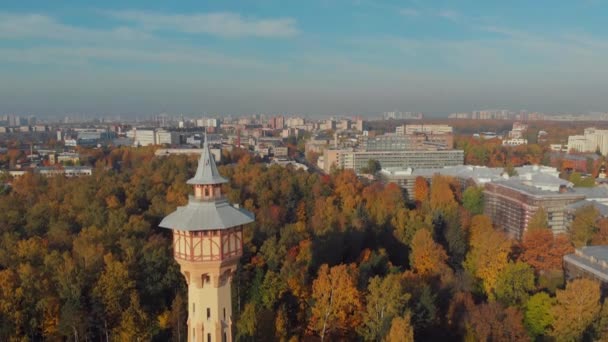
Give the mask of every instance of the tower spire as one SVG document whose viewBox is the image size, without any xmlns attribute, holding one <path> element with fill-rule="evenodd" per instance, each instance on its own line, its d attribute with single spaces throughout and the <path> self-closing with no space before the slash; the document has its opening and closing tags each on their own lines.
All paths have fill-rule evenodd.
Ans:
<svg viewBox="0 0 608 342">
<path fill-rule="evenodd" d="M 187 181 L 187 184 L 197 185 L 201 185 L 218 184 L 227 183 L 228 181 L 220 175 L 217 169 L 212 153 L 211 153 L 207 139 L 206 131 L 203 138 L 204 139 L 203 146 L 203 150 L 200 157 L 196 173 L 195 173 L 194 177 Z"/>
</svg>

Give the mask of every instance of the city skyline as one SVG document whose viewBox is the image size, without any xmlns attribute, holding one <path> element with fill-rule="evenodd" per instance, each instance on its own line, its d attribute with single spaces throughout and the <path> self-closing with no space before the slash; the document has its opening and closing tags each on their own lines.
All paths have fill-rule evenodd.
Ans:
<svg viewBox="0 0 608 342">
<path fill-rule="evenodd" d="M 277 1 L 214 3 L 183 2 L 152 7 L 144 1 L 109 1 L 96 5 L 67 1 L 48 3 L 33 1 L 5 4 L 0 11 L 0 70 L 4 76 L 0 91 L 0 112 L 43 116 L 76 113 L 96 113 L 103 115 L 145 116 L 163 112 L 248 114 L 253 113 L 300 113 L 304 115 L 354 115 L 371 116 L 395 109 L 437 115 L 488 108 L 525 108 L 531 111 L 566 113 L 607 112 L 608 100 L 603 94 L 607 77 L 605 57 L 608 47 L 603 19 L 608 5 L 602 1 L 489 4 L 472 2 L 319 1 L 286 5 Z"/>
</svg>

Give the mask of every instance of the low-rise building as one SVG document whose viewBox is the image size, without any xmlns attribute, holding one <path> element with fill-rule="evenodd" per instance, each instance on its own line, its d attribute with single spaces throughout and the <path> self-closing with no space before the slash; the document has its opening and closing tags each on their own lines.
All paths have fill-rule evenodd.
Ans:
<svg viewBox="0 0 608 342">
<path fill-rule="evenodd" d="M 445 166 L 449 166 L 462 165 L 464 160 L 464 151 L 460 150 L 416 150 L 394 151 L 368 151 L 336 150 L 326 149 L 324 153 L 324 171 L 329 172 L 334 167 L 345 169 L 351 169 L 358 173 L 368 165 L 369 160 L 375 160 L 379 162 L 382 168 L 389 168 L 394 167 L 418 169 L 419 168 L 441 168 Z"/>
<path fill-rule="evenodd" d="M 61 164 L 62 163 L 71 163 L 76 164 L 80 162 L 80 156 L 78 153 L 66 152 L 62 152 L 64 153 L 59 153 L 56 157 L 56 162 Z"/>
<path fill-rule="evenodd" d="M 526 145 L 528 142 L 528 140 L 524 138 L 513 138 L 511 139 L 507 139 L 502 141 L 503 146 L 513 146 Z"/>
<path fill-rule="evenodd" d="M 484 190 L 484 213 L 491 218 L 494 223 L 514 238 L 521 239 L 526 230 L 531 219 L 542 206 L 547 215 L 548 226 L 555 234 L 568 232 L 569 227 L 565 207 L 570 204 L 579 201 L 584 200 L 585 196 L 571 191 L 568 184 L 563 184 L 563 180 L 547 175 L 539 175 L 526 180 L 518 179 L 512 179 L 487 183 Z"/>
<path fill-rule="evenodd" d="M 566 279 L 569 280 L 580 278 L 588 278 L 599 282 L 604 293 L 608 287 L 608 246 L 603 245 L 601 246 L 588 246 L 576 249 L 574 253 L 563 256 L 563 263 Z"/>
</svg>

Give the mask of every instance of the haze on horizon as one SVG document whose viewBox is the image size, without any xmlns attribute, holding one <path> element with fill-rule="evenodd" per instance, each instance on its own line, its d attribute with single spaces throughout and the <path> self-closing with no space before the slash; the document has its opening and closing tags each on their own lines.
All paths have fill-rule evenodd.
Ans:
<svg viewBox="0 0 608 342">
<path fill-rule="evenodd" d="M 391 110 L 445 113 L 490 108 L 566 113 L 571 112 L 608 111 L 608 39 L 605 19 L 608 14 L 608 4 L 604 1 L 536 1 L 485 2 L 473 1 L 365 1 L 318 0 L 286 3 L 278 0 L 217 2 L 183 1 L 152 6 L 146 1 L 105 1 L 94 4 L 75 1 L 26 1 L 4 3 L 0 9 L 0 113 L 31 114 L 40 116 L 73 113 L 96 113 L 100 115 L 150 115 L 161 112 L 242 114 L 253 113 L 346 114 L 369 115 Z"/>
</svg>

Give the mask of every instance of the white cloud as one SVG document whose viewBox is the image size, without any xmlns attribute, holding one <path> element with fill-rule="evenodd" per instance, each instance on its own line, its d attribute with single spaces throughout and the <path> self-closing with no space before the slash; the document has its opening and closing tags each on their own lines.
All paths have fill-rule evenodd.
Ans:
<svg viewBox="0 0 608 342">
<path fill-rule="evenodd" d="M 202 49 L 179 47 L 173 47 L 169 49 L 148 48 L 92 47 L 84 46 L 76 47 L 71 46 L 67 47 L 41 47 L 19 48 L 0 48 L 0 61 L 15 63 L 66 65 L 84 65 L 96 61 L 142 63 L 149 63 L 178 66 L 185 66 L 207 65 L 234 68 L 259 69 L 271 69 L 279 66 L 253 60 L 236 58 Z"/>
<path fill-rule="evenodd" d="M 298 34 L 295 19 L 291 18 L 261 19 L 249 18 L 245 18 L 238 14 L 229 12 L 207 13 L 191 14 L 187 15 L 179 14 L 163 14 L 151 12 L 139 11 L 115 11 L 108 14 L 116 19 L 137 25 L 147 30 L 164 30 L 181 32 L 193 34 L 207 34 L 225 37 L 268 37 L 279 38 L 290 37 Z"/>
<path fill-rule="evenodd" d="M 106 30 L 84 28 L 70 25 L 66 25 L 47 15 L 35 14 L 4 13 L 0 12 L 0 38 L 13 39 L 41 38 L 45 39 L 69 41 L 97 41 L 101 40 L 124 41 L 140 41 L 153 38 L 148 33 L 127 27 L 118 27 Z"/>
<path fill-rule="evenodd" d="M 410 8 L 403 8 L 399 10 L 399 12 L 400 14 L 405 16 L 412 17 L 418 16 L 420 15 L 420 11 L 416 9 Z"/>
<path fill-rule="evenodd" d="M 452 21 L 457 21 L 461 18 L 461 14 L 459 12 L 452 10 L 441 10 L 437 12 L 437 15 L 442 18 Z"/>
</svg>

